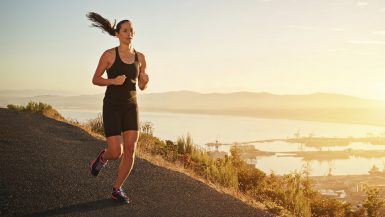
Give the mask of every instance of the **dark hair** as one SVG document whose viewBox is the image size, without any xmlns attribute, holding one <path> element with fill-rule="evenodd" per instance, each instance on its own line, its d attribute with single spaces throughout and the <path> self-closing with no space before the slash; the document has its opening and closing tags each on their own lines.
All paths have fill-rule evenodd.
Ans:
<svg viewBox="0 0 385 217">
<path fill-rule="evenodd" d="M 122 24 L 126 22 L 131 22 L 128 20 L 123 20 L 118 23 L 115 30 L 116 19 L 113 25 L 111 25 L 110 21 L 104 18 L 100 15 L 94 12 L 90 12 L 86 15 L 91 22 L 92 22 L 92 26 L 95 27 L 102 29 L 103 32 L 108 32 L 111 36 L 115 36 L 115 32 L 119 32 Z"/>
</svg>

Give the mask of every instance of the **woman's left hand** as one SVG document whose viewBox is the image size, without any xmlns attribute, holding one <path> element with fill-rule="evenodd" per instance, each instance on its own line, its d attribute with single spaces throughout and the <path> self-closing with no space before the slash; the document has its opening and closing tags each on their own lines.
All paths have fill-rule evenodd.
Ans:
<svg viewBox="0 0 385 217">
<path fill-rule="evenodd" d="M 146 89 L 147 85 L 147 84 L 149 81 L 149 77 L 147 73 L 145 73 L 146 69 L 146 62 L 145 58 L 143 54 L 138 52 L 139 53 L 138 57 L 139 57 L 140 64 L 139 73 L 139 77 L 138 79 L 139 83 L 138 85 L 141 90 L 142 90 Z"/>
<path fill-rule="evenodd" d="M 143 72 L 144 73 L 140 73 L 139 78 L 139 83 L 143 84 L 141 85 L 145 85 L 149 82 L 149 78 L 148 74 L 147 74 Z"/>
</svg>

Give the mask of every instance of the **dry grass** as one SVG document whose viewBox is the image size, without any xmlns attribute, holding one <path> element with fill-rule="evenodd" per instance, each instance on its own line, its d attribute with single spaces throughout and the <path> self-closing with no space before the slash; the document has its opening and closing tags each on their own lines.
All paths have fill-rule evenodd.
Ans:
<svg viewBox="0 0 385 217">
<path fill-rule="evenodd" d="M 155 165 L 174 171 L 182 173 L 198 181 L 207 185 L 218 192 L 226 194 L 232 196 L 253 207 L 262 210 L 266 210 L 265 205 L 259 202 L 247 195 L 243 194 L 237 190 L 220 186 L 208 181 L 208 180 L 204 179 L 196 174 L 192 169 L 186 168 L 179 162 L 173 163 L 167 161 L 158 155 L 154 155 L 141 151 L 137 151 L 136 154 L 139 157 L 146 160 Z"/>
</svg>

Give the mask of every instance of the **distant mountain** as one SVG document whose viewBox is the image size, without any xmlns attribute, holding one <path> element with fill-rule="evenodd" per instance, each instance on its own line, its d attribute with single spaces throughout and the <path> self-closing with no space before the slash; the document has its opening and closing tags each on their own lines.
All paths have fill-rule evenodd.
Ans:
<svg viewBox="0 0 385 217">
<path fill-rule="evenodd" d="M 385 103 L 382 101 L 371 100 L 339 94 L 322 93 L 318 93 L 307 95 L 278 95 L 262 92 L 263 93 L 246 92 L 224 93 L 209 93 L 205 94 L 189 91 L 172 91 L 174 92 L 151 93 L 138 92 L 138 100 L 141 110 L 146 111 L 171 112 L 191 113 L 214 114 L 258 117 L 265 118 L 276 118 L 306 120 L 368 124 L 385 126 Z M 102 106 L 103 94 L 72 96 L 50 95 L 45 95 L 26 97 L 5 97 L 0 94 L 0 106 L 5 106 L 8 104 L 25 104 L 29 101 L 39 101 L 47 103 L 59 109 L 84 109 L 101 110 Z"/>
<path fill-rule="evenodd" d="M 350 123 L 365 124 L 385 126 L 385 103 L 382 101 L 371 100 L 338 94 L 318 93 L 307 95 L 277 95 L 265 93 L 240 92 L 223 94 L 217 93 L 204 94 L 188 91 L 178 91 L 174 92 L 157 93 L 141 95 L 140 100 L 142 109 L 149 111 L 161 111 L 191 113 L 217 114 L 241 116 L 247 116 L 263 118 L 273 118 L 333 122 Z"/>
<path fill-rule="evenodd" d="M 58 109 L 76 109 L 97 110 L 101 110 L 102 106 L 103 94 L 98 94 L 94 95 L 87 95 L 71 96 L 49 95 L 43 95 L 27 97 L 0 97 L 0 106 L 4 107 L 9 104 L 25 105 L 30 101 L 42 102 L 47 103 Z"/>
<path fill-rule="evenodd" d="M 173 92 L 158 93 L 148 94 L 144 94 L 140 96 L 140 99 L 143 104 L 143 107 L 154 108 L 187 109 L 224 109 L 267 108 L 283 108 L 287 109 L 308 108 L 366 108 L 372 106 L 377 106 L 384 103 L 380 101 L 369 100 L 351 96 L 323 93 L 318 93 L 307 95 L 276 95 L 268 93 L 239 92 L 231 93 L 214 93 L 204 94 L 188 91 L 177 91 Z"/>
</svg>

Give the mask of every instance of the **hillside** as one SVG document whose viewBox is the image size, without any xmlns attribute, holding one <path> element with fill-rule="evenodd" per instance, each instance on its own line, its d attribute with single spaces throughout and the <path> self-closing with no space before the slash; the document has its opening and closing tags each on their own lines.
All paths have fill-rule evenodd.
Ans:
<svg viewBox="0 0 385 217">
<path fill-rule="evenodd" d="M 32 113 L 24 113 L 0 108 L 0 144 L 2 148 L 0 155 L 0 200 L 0 216 L 7 216 L 159 216 L 267 216 L 264 212 L 251 207 L 232 197 L 214 190 L 206 185 L 183 174 L 154 165 L 147 161 L 137 157 L 133 170 L 124 187 L 132 202 L 128 205 L 119 205 L 109 199 L 111 186 L 116 176 L 118 162 L 111 162 L 97 178 L 92 177 L 88 170 L 88 164 L 100 149 L 105 146 L 105 141 L 96 139 L 77 127 Z"/>
</svg>

